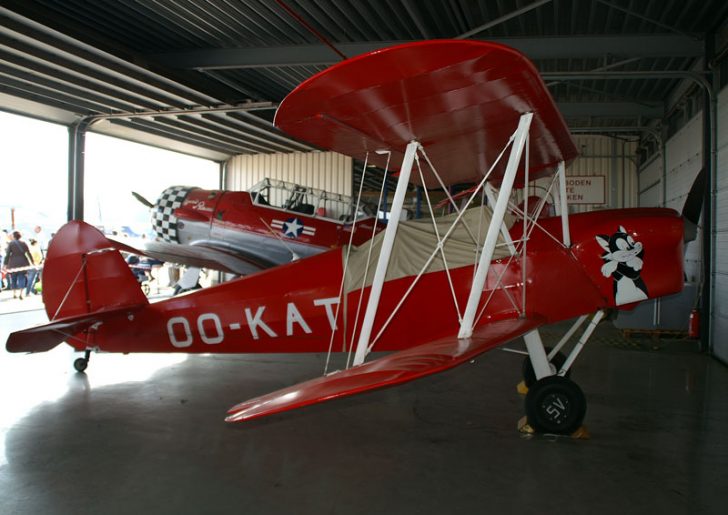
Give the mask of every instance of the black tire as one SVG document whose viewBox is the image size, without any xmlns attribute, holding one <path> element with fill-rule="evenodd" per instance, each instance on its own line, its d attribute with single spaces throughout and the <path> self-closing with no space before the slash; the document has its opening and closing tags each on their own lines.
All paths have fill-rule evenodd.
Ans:
<svg viewBox="0 0 728 515">
<path fill-rule="evenodd" d="M 538 381 L 529 389 L 525 401 L 525 408 L 528 424 L 538 433 L 565 434 L 572 434 L 582 425 L 586 412 L 586 399 L 580 387 L 568 378 L 559 376 L 549 376 Z"/>
<path fill-rule="evenodd" d="M 529 356 L 527 355 L 524 359 L 522 366 L 522 374 L 525 385 L 529 388 L 537 381 L 535 373 Z M 567 357 L 559 351 L 552 359 L 550 363 L 555 367 L 554 373 L 558 372 L 565 362 Z M 545 347 L 546 354 L 551 353 L 552 347 Z M 570 377 L 571 370 L 566 372 L 566 377 Z"/>
<path fill-rule="evenodd" d="M 77 358 L 74 362 L 73 364 L 74 368 L 77 372 L 82 373 L 87 369 L 88 365 L 88 360 L 84 358 Z"/>
</svg>

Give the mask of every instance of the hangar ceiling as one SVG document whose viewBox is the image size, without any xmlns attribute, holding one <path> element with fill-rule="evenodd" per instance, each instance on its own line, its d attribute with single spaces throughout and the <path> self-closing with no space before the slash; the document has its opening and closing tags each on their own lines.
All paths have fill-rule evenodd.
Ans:
<svg viewBox="0 0 728 515">
<path fill-rule="evenodd" d="M 219 161 L 237 154 L 286 152 L 312 149 L 276 130 L 271 123 L 276 106 L 297 84 L 341 59 L 394 43 L 431 38 L 468 38 L 494 40 L 518 48 L 535 62 L 568 123 L 575 130 L 619 131 L 653 125 L 666 115 L 666 100 L 685 78 L 699 79 L 707 42 L 728 13 L 726 0 L 453 0 L 431 1 L 403 0 L 28 0 L 2 0 L 0 8 L 0 108 L 66 124 L 94 121 L 91 129 Z"/>
</svg>

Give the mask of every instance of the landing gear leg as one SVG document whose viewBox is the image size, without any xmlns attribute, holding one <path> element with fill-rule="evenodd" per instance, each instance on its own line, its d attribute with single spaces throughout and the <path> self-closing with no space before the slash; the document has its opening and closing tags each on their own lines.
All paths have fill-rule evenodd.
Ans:
<svg viewBox="0 0 728 515">
<path fill-rule="evenodd" d="M 580 387 L 568 377 L 571 367 L 598 324 L 605 315 L 604 311 L 598 311 L 593 317 L 583 334 L 566 358 L 558 352 L 587 316 L 581 317 L 554 349 L 545 349 L 536 330 L 524 336 L 529 355 L 528 361 L 530 366 L 524 363 L 524 376 L 532 381 L 529 385 L 525 400 L 526 421 L 532 432 L 573 435 L 581 428 L 586 412 L 586 399 Z"/>
<path fill-rule="evenodd" d="M 84 358 L 77 358 L 73 364 L 74 368 L 77 372 L 82 373 L 87 369 L 89 363 L 91 351 L 87 349 L 84 354 Z"/>
</svg>

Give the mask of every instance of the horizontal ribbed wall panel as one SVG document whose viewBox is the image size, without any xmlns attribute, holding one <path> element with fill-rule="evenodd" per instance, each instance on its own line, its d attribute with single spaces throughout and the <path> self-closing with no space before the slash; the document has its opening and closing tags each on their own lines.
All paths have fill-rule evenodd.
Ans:
<svg viewBox="0 0 728 515">
<path fill-rule="evenodd" d="M 566 170 L 567 177 L 604 176 L 606 191 L 604 204 L 570 204 L 569 209 L 571 213 L 577 213 L 610 208 L 633 207 L 637 205 L 638 199 L 638 184 L 635 161 L 636 143 L 626 142 L 603 136 L 593 135 L 576 135 L 574 139 L 581 155 Z M 549 185 L 552 178 L 548 177 L 535 181 L 535 186 L 531 188 L 531 194 L 542 196 L 545 190 Z"/>
<path fill-rule="evenodd" d="M 226 188 L 232 190 L 246 190 L 266 178 L 277 179 L 324 190 L 329 192 L 352 195 L 352 177 L 353 171 L 351 158 L 334 152 L 299 152 L 301 153 L 240 155 L 233 157 L 227 164 L 227 173 Z"/>
</svg>

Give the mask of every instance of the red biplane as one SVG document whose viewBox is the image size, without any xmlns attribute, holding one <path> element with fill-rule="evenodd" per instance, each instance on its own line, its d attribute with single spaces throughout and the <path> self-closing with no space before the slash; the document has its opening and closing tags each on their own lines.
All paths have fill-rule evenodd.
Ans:
<svg viewBox="0 0 728 515">
<path fill-rule="evenodd" d="M 50 323 L 11 334 L 6 345 L 10 352 L 43 352 L 64 341 L 86 354 L 79 368 L 86 368 L 90 351 L 123 352 L 250 353 L 347 352 L 346 368 L 231 407 L 226 421 L 238 422 L 400 383 L 452 368 L 517 337 L 524 337 L 533 375 L 525 403 L 529 423 L 538 431 L 568 433 L 580 427 L 587 405 L 581 389 L 566 376 L 605 310 L 680 291 L 683 284 L 683 219 L 671 209 L 624 209 L 569 215 L 565 190 L 565 168 L 578 154 L 567 128 L 534 66 L 519 52 L 495 43 L 447 40 L 418 42 L 375 51 L 337 64 L 302 83 L 281 104 L 274 123 L 286 133 L 320 146 L 399 173 L 390 222 L 385 230 L 361 246 L 348 245 L 188 295 L 149 304 L 118 253 L 120 247 L 83 222 L 72 221 L 59 232 L 47 252 L 43 295 Z M 452 203 L 454 212 L 445 218 L 399 222 L 399 215 L 409 181 L 430 188 L 475 182 L 465 210 Z M 550 196 L 556 200 L 557 217 L 542 217 L 543 201 L 533 208 L 526 195 L 519 210 L 518 189 L 539 177 L 551 177 Z M 539 336 L 539 326 L 577 317 L 577 321 L 555 348 L 547 352 Z M 594 316 L 564 360 L 554 358 L 590 313 Z M 370 351 L 393 351 L 375 360 L 366 361 Z"/>
<path fill-rule="evenodd" d="M 347 244 L 360 245 L 385 226 L 378 223 L 376 206 L 361 202 L 357 205 L 352 197 L 273 179 L 265 179 L 247 191 L 206 190 L 187 186 L 173 186 L 165 189 L 154 204 L 135 193 L 135 197 L 151 209 L 153 227 L 158 240 L 144 243 L 139 250 L 150 257 L 192 266 L 210 268 L 240 275 L 246 275 Z"/>
</svg>

